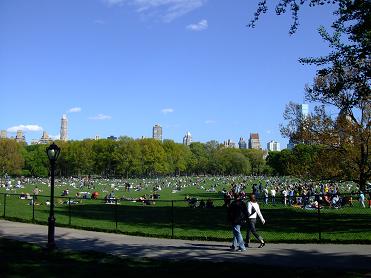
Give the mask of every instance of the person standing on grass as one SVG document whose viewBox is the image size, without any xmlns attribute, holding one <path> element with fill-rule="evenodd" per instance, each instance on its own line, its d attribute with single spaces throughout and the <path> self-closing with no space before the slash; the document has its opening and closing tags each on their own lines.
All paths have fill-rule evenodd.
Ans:
<svg viewBox="0 0 371 278">
<path fill-rule="evenodd" d="M 246 220 L 248 216 L 247 208 L 245 203 L 242 199 L 240 195 L 240 194 L 235 193 L 237 194 L 234 194 L 234 199 L 228 208 L 228 215 L 229 221 L 232 225 L 233 240 L 231 248 L 231 250 L 236 251 L 244 251 L 246 250 L 244 240 L 243 242 L 243 237 L 241 233 L 241 226 L 243 223 L 245 218 Z"/>
<path fill-rule="evenodd" d="M 363 208 L 365 208 L 365 202 L 364 204 L 365 200 L 365 196 L 363 192 L 361 191 L 360 190 L 359 200 Z"/>
<path fill-rule="evenodd" d="M 265 246 L 265 243 L 263 239 L 256 231 L 255 224 L 256 226 L 257 215 L 260 219 L 263 225 L 265 224 L 265 220 L 260 210 L 259 204 L 257 203 L 256 198 L 254 194 L 250 194 L 250 200 L 247 205 L 247 209 L 249 217 L 248 220 L 248 226 L 246 238 L 246 247 L 249 247 L 251 232 L 260 243 L 259 247 L 257 248 L 261 248 Z"/>
</svg>

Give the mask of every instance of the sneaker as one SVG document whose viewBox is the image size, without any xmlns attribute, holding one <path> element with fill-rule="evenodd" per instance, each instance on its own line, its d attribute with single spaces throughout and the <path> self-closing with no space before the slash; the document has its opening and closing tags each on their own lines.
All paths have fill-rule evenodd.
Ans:
<svg viewBox="0 0 371 278">
<path fill-rule="evenodd" d="M 261 248 L 265 246 L 265 242 L 262 242 L 259 246 L 258 248 Z"/>
<path fill-rule="evenodd" d="M 237 249 L 232 245 L 231 247 L 230 245 L 230 250 L 233 251 L 237 251 Z"/>
<path fill-rule="evenodd" d="M 244 252 L 248 249 L 244 248 L 240 248 L 236 251 L 240 252 Z"/>
</svg>

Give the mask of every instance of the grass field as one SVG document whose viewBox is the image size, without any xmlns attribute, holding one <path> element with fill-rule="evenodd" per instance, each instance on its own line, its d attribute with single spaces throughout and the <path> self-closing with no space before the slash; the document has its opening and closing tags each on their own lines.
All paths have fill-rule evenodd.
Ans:
<svg viewBox="0 0 371 278">
<path fill-rule="evenodd" d="M 223 205 L 222 194 L 218 193 L 224 188 L 229 189 L 228 180 L 216 179 L 206 179 L 196 186 L 180 186 L 178 191 L 166 186 L 160 191 L 161 197 L 155 204 L 148 205 L 128 200 L 118 200 L 117 204 L 105 204 L 103 200 L 79 199 L 74 198 L 75 194 L 82 191 L 99 191 L 101 196 L 113 190 L 116 197 L 137 198 L 146 194 L 150 195 L 157 180 L 142 181 L 138 180 L 132 182 L 144 185 L 142 190 L 126 192 L 122 185 L 109 181 L 100 181 L 95 184 L 95 189 L 81 188 L 56 182 L 55 216 L 57 225 L 73 227 L 92 230 L 158 237 L 168 237 L 190 239 L 229 241 L 231 237 L 231 230 L 227 220 L 226 209 Z M 283 204 L 269 205 L 260 204 L 264 216 L 267 221 L 265 225 L 258 224 L 257 228 L 259 233 L 269 242 L 316 242 L 367 243 L 371 243 L 371 209 L 361 207 L 359 203 L 355 202 L 353 207 L 346 207 L 338 209 L 322 208 L 319 215 L 317 210 L 306 210 L 301 208 L 285 206 Z M 45 204 L 49 197 L 40 195 L 36 201 L 39 205 L 29 205 L 29 200 L 22 200 L 18 197 L 20 192 L 31 192 L 36 185 L 40 188 L 42 194 L 49 195 L 48 183 L 28 184 L 23 188 L 7 191 L 15 195 L 0 195 L 0 207 L 4 213 L 0 213 L 8 219 L 46 224 L 50 207 Z M 192 208 L 184 199 L 186 195 L 200 199 L 213 199 L 214 208 Z M 70 199 L 59 197 L 67 185 L 70 190 L 71 199 L 80 202 L 72 205 L 62 203 Z M 216 192 L 210 192 L 211 186 L 215 186 Z M 186 182 L 191 183 L 193 179 L 189 178 Z"/>
</svg>

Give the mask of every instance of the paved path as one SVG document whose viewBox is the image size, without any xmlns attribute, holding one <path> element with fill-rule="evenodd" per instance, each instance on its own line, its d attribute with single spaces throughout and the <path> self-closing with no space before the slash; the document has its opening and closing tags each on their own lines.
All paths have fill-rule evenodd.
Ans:
<svg viewBox="0 0 371 278">
<path fill-rule="evenodd" d="M 165 239 L 131 236 L 109 233 L 104 233 L 56 227 L 56 234 L 55 239 L 58 248 L 72 250 L 92 250 L 122 256 L 155 258 L 156 259 L 187 260 L 197 260 L 219 262 L 232 261 L 245 262 L 249 264 L 306 267 L 317 267 L 353 270 L 371 270 L 371 245 L 363 245 L 305 244 L 267 244 L 264 248 L 258 249 L 256 243 L 244 253 L 229 251 L 230 242 L 215 242 L 180 240 Z M 0 237 L 7 238 L 34 243 L 45 246 L 47 241 L 47 226 L 22 223 L 0 220 Z"/>
</svg>

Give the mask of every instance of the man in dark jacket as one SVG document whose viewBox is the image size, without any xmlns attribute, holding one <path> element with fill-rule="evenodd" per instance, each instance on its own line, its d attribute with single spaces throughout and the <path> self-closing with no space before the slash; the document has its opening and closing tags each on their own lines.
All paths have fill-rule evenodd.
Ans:
<svg viewBox="0 0 371 278">
<path fill-rule="evenodd" d="M 246 205 L 241 198 L 239 194 L 235 194 L 234 199 L 230 205 L 228 209 L 228 214 L 229 222 L 232 224 L 233 240 L 232 244 L 231 249 L 235 251 L 244 251 L 246 250 L 243 239 L 240 229 L 241 229 L 241 226 L 248 217 L 248 213 Z"/>
</svg>

